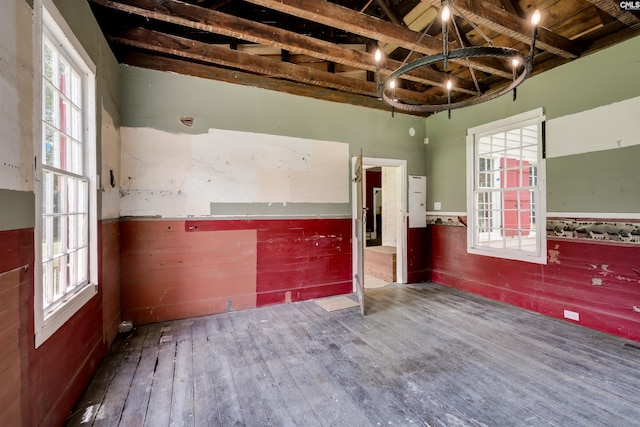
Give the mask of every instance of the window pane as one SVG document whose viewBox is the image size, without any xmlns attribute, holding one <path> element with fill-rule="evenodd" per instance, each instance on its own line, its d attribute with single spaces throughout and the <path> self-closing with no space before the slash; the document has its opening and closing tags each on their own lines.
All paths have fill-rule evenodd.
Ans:
<svg viewBox="0 0 640 427">
<path fill-rule="evenodd" d="M 77 280 L 79 284 L 88 280 L 88 248 L 84 247 L 86 248 L 79 249 L 77 253 Z"/>
<path fill-rule="evenodd" d="M 74 71 L 71 76 L 72 80 L 72 89 L 71 100 L 77 107 L 81 108 L 81 103 L 82 95 L 81 88 L 82 80 L 78 73 Z"/>
<path fill-rule="evenodd" d="M 63 291 L 63 270 L 66 263 L 66 256 L 62 256 L 53 260 L 53 300 L 57 299 Z"/>
<path fill-rule="evenodd" d="M 44 89 L 44 104 L 43 111 L 44 115 L 43 120 L 53 126 L 57 126 L 59 124 L 56 120 L 57 112 L 56 107 L 56 103 L 58 99 L 58 92 L 48 83 L 46 83 Z"/>
<path fill-rule="evenodd" d="M 78 207 L 77 212 L 88 213 L 88 183 L 85 179 L 78 182 Z"/>
<path fill-rule="evenodd" d="M 82 154 L 81 149 L 81 144 L 71 139 L 67 139 L 68 149 L 68 165 L 66 169 L 67 170 L 73 173 L 82 174 L 82 166 L 81 158 Z"/>
<path fill-rule="evenodd" d="M 70 135 L 75 139 L 79 141 L 81 140 L 81 129 L 82 125 L 81 118 L 81 111 L 77 108 L 71 108 L 71 120 Z"/>
<path fill-rule="evenodd" d="M 88 214 L 82 214 L 77 216 L 78 220 L 77 225 L 77 229 L 78 247 L 84 247 L 88 245 L 88 228 L 87 224 L 88 218 Z"/>
<path fill-rule="evenodd" d="M 54 52 L 49 45 L 49 41 L 45 39 L 43 57 L 43 73 L 44 77 L 50 81 L 53 81 L 53 72 Z"/>
<path fill-rule="evenodd" d="M 61 213 L 66 211 L 66 207 L 65 198 L 63 197 L 66 190 L 66 181 L 65 176 L 58 174 L 52 174 L 53 176 L 52 182 L 53 186 L 53 213 Z"/>
<path fill-rule="evenodd" d="M 58 63 L 58 76 L 57 87 L 65 96 L 70 97 L 70 69 L 66 62 L 61 58 L 59 56 Z"/>
<path fill-rule="evenodd" d="M 55 132 L 52 128 L 47 125 L 44 125 L 43 134 L 43 147 L 42 160 L 45 165 L 51 166 L 59 168 L 59 156 L 56 156 L 56 152 L 58 148 L 57 137 Z M 58 161 L 56 163 L 56 157 Z"/>
<path fill-rule="evenodd" d="M 78 284 L 77 277 L 77 252 L 71 252 L 68 256 L 68 260 L 66 274 L 66 285 L 65 287 L 69 290 L 73 288 Z"/>
<path fill-rule="evenodd" d="M 44 260 L 52 259 L 53 255 L 53 217 L 49 216 L 44 216 L 42 224 L 42 256 Z"/>
<path fill-rule="evenodd" d="M 78 218 L 75 214 L 66 216 L 67 222 L 67 232 L 68 236 L 67 238 L 68 246 L 69 250 L 73 250 L 77 249 L 78 245 Z"/>
<path fill-rule="evenodd" d="M 55 257 L 61 255 L 67 249 L 63 247 L 63 235 L 64 229 L 61 215 L 56 215 L 51 217 L 53 230 L 52 234 L 53 240 L 53 251 L 52 256 Z"/>
<path fill-rule="evenodd" d="M 49 305 L 53 300 L 53 261 L 46 261 L 43 265 L 43 300 L 44 306 Z"/>
<path fill-rule="evenodd" d="M 60 110 L 59 116 L 60 114 L 59 123 L 60 123 L 59 128 L 63 133 L 71 134 L 72 129 L 71 122 L 72 118 L 70 101 L 65 97 L 61 96 L 60 99 L 59 112 Z"/>
<path fill-rule="evenodd" d="M 77 203 L 78 180 L 75 178 L 71 177 L 67 177 L 67 204 L 69 213 L 73 213 L 77 212 L 77 208 L 78 202 Z"/>
</svg>

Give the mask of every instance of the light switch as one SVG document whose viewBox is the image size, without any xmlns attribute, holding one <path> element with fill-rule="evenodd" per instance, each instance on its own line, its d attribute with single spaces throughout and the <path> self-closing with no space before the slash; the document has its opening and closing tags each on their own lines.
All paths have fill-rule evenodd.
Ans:
<svg viewBox="0 0 640 427">
<path fill-rule="evenodd" d="M 441 202 L 434 202 L 434 210 L 438 211 L 442 209 Z"/>
</svg>

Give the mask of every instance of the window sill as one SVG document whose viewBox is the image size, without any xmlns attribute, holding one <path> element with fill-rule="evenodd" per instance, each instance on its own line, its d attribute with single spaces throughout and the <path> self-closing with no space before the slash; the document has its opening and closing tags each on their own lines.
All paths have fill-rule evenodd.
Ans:
<svg viewBox="0 0 640 427">
<path fill-rule="evenodd" d="M 468 247 L 467 252 L 471 254 L 494 257 L 495 258 L 500 258 L 510 260 L 520 261 L 546 265 L 547 263 L 547 258 L 546 253 L 541 254 L 533 253 L 529 254 L 522 251 L 508 250 L 503 249 L 479 248 Z"/>
<path fill-rule="evenodd" d="M 78 292 L 44 319 L 43 324 L 38 328 L 36 324 L 35 341 L 35 348 L 39 347 L 59 329 L 75 314 L 92 298 L 97 294 L 97 285 L 87 284 L 82 290 Z"/>
</svg>

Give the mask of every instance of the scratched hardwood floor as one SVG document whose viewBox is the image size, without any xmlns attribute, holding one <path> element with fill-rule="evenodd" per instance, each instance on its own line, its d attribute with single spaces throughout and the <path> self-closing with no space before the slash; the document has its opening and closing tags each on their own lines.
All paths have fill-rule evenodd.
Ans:
<svg viewBox="0 0 640 427">
<path fill-rule="evenodd" d="M 310 301 L 142 326 L 115 341 L 69 420 L 68 426 L 233 426 L 355 426 L 384 425 L 471 426 L 631 426 L 640 424 L 640 344 L 628 341 L 438 285 L 424 284 L 404 286 L 392 285 L 366 291 L 368 316 L 361 318 L 357 307 L 329 313 Z"/>
</svg>

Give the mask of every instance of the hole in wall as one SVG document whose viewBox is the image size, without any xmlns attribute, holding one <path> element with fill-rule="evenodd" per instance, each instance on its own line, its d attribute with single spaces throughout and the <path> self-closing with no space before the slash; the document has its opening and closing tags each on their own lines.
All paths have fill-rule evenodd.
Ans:
<svg viewBox="0 0 640 427">
<path fill-rule="evenodd" d="M 184 126 L 188 127 L 192 127 L 194 123 L 194 118 L 192 117 L 187 116 L 183 116 L 179 118 L 179 120 Z"/>
</svg>

